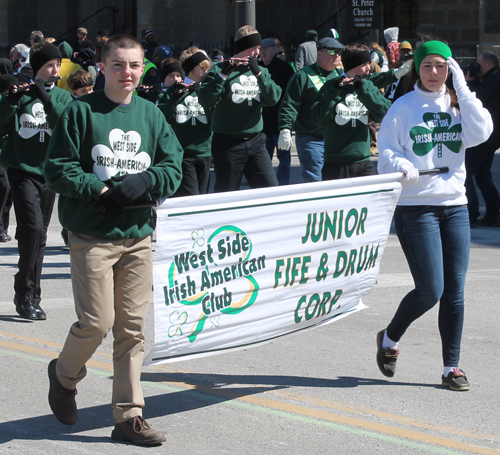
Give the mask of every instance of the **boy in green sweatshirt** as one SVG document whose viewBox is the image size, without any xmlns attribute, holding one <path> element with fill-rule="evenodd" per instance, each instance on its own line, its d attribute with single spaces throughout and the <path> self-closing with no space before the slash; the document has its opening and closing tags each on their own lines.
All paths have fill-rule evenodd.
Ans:
<svg viewBox="0 0 500 455">
<path fill-rule="evenodd" d="M 371 59 L 368 47 L 357 43 L 352 43 L 344 47 L 341 55 L 344 71 L 341 76 L 327 81 L 321 89 L 312 108 L 312 119 L 320 127 L 324 128 L 324 165 L 322 171 L 322 180 L 328 180 L 361 176 L 376 175 L 376 170 L 371 160 L 370 141 L 368 122 L 368 114 L 375 122 L 380 122 L 391 105 L 390 101 L 384 98 L 379 89 L 368 79 Z"/>
<path fill-rule="evenodd" d="M 179 81 L 169 87 L 165 93 L 158 99 L 158 106 L 164 114 L 167 121 L 172 127 L 184 151 L 182 166 L 182 181 L 174 196 L 188 196 L 208 193 L 210 174 L 212 137 L 211 124 L 212 109 L 205 110 L 199 103 L 198 96 L 201 81 L 210 68 L 209 58 L 205 51 L 193 46 L 183 51 L 180 57 L 181 64 L 186 76 L 183 82 Z"/>
<path fill-rule="evenodd" d="M 32 84 L 12 85 L 7 94 L 0 101 L 0 136 L 6 136 L 0 155 L 0 164 L 7 169 L 17 223 L 16 234 L 19 255 L 18 268 L 14 281 L 16 311 L 21 317 L 32 320 L 46 320 L 46 315 L 40 305 L 41 297 L 41 286 L 40 281 L 47 236 L 47 229 L 51 218 L 55 195 L 48 187 L 43 174 L 47 150 L 53 130 L 64 108 L 72 99 L 68 92 L 55 86 L 54 81 L 46 82 L 58 76 L 62 55 L 56 45 L 44 43 L 35 45 L 31 52 L 30 60 L 35 78 Z"/>
<path fill-rule="evenodd" d="M 135 205 L 165 198 L 175 192 L 181 180 L 182 149 L 170 127 L 154 104 L 133 95 L 143 71 L 144 50 L 136 38 L 120 35 L 108 40 L 102 50 L 101 70 L 105 76 L 104 90 L 87 95 L 72 102 L 64 112 L 56 128 L 48 153 L 45 175 L 50 188 L 59 194 L 59 215 L 61 223 L 69 232 L 73 292 L 78 321 L 72 325 L 59 358 L 49 364 L 49 404 L 57 419 L 64 424 L 71 425 L 77 422 L 76 386 L 86 375 L 85 365 L 111 329 L 114 336 L 113 362 L 114 366 L 112 403 L 115 427 L 111 435 L 113 439 L 141 445 L 157 444 L 166 441 L 163 433 L 153 430 L 142 417 L 144 402 L 140 383 L 141 369 L 144 353 L 144 327 L 152 286 L 152 262 L 151 237 L 154 227 L 153 210 L 149 207 L 126 209 L 131 203 Z"/>
<path fill-rule="evenodd" d="M 279 185 L 278 184 L 266 146 L 266 137 L 263 131 L 262 107 L 275 105 L 280 99 L 281 89 L 271 78 L 267 69 L 259 66 L 257 60 L 262 40 L 257 30 L 248 25 L 240 28 L 235 37 L 235 56 L 214 65 L 206 75 L 201 85 L 199 96 L 200 104 L 206 109 L 213 109 L 212 122 L 213 137 L 212 142 L 213 163 L 216 176 L 215 192 L 238 191 L 244 174 L 251 188 L 259 188 Z"/>
</svg>

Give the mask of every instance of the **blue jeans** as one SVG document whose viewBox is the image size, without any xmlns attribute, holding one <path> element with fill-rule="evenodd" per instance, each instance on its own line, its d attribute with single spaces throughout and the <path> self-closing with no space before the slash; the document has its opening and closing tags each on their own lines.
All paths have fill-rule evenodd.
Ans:
<svg viewBox="0 0 500 455">
<path fill-rule="evenodd" d="M 322 170 L 324 162 L 324 140 L 320 137 L 308 134 L 296 134 L 295 137 L 297 151 L 301 166 L 301 171 L 304 182 L 322 181 Z"/>
<path fill-rule="evenodd" d="M 404 297 L 387 329 L 387 334 L 393 341 L 399 341 L 411 323 L 428 311 L 439 301 L 440 302 L 438 322 L 442 345 L 443 366 L 458 367 L 464 315 L 464 289 L 469 260 L 470 244 L 470 230 L 467 206 L 397 206 L 394 217 L 396 232 L 410 268 L 416 287 Z"/>
<path fill-rule="evenodd" d="M 290 150 L 283 150 L 278 148 L 278 144 L 279 134 L 272 133 L 274 134 L 266 134 L 266 147 L 268 152 L 271 159 L 272 160 L 275 148 L 277 151 L 277 156 L 279 163 L 276 174 L 279 185 L 288 185 L 290 181 L 291 153 Z"/>
</svg>

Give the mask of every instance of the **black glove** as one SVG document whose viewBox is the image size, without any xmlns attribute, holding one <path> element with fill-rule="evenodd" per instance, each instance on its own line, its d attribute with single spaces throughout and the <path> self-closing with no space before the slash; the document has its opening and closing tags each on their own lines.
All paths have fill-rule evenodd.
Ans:
<svg viewBox="0 0 500 455">
<path fill-rule="evenodd" d="M 332 87 L 336 88 L 337 89 L 341 89 L 341 85 L 339 85 L 343 82 L 344 78 L 345 77 L 338 77 L 333 79 L 332 80 Z"/>
<path fill-rule="evenodd" d="M 112 201 L 113 194 L 112 192 L 113 188 L 110 188 L 105 192 L 100 195 L 98 200 L 100 205 L 100 211 L 106 216 L 112 217 L 120 215 L 124 213 L 125 209 L 123 204 L 118 204 Z"/>
<path fill-rule="evenodd" d="M 230 59 L 226 59 L 228 60 L 224 60 L 221 71 L 221 74 L 228 76 L 233 72 L 236 67 L 236 66 L 232 64 Z"/>
<path fill-rule="evenodd" d="M 173 99 L 178 100 L 184 95 L 186 87 L 182 84 L 183 83 L 177 82 L 173 85 L 171 95 Z"/>
<path fill-rule="evenodd" d="M 249 57 L 248 62 L 248 66 L 251 71 L 253 75 L 257 76 L 260 75 L 261 71 L 261 67 L 259 65 L 257 61 L 254 57 Z"/>
<path fill-rule="evenodd" d="M 7 96 L 8 100 L 11 105 L 18 105 L 20 100 L 24 95 L 26 92 L 26 90 L 18 91 L 14 92 L 14 86 L 10 86 L 8 94 Z"/>
<path fill-rule="evenodd" d="M 46 82 L 42 79 L 36 78 L 38 79 L 34 79 L 33 87 L 35 92 L 45 108 L 45 106 L 50 103 L 50 96 L 46 89 L 45 83 Z"/>
<path fill-rule="evenodd" d="M 150 176 L 147 172 L 143 172 L 135 174 L 126 174 L 112 177 L 112 180 L 121 183 L 102 194 L 111 193 L 108 197 L 111 203 L 125 205 L 134 201 L 148 191 L 152 186 L 152 180 Z"/>
<path fill-rule="evenodd" d="M 189 91 L 192 92 L 197 92 L 195 93 L 199 94 L 200 88 L 200 84 L 199 82 L 195 82 L 189 86 Z"/>
<path fill-rule="evenodd" d="M 137 95 L 142 98 L 148 100 L 149 96 L 149 89 L 151 89 L 147 86 L 139 85 L 136 89 Z"/>
<path fill-rule="evenodd" d="M 353 85 L 355 90 L 360 88 L 363 87 L 364 83 L 364 80 L 362 76 L 360 75 L 356 75 L 354 78 L 354 80 Z"/>
<path fill-rule="evenodd" d="M 161 84 L 159 83 L 157 83 L 152 86 L 152 89 L 158 97 L 160 95 L 163 93 L 163 89 Z"/>
</svg>

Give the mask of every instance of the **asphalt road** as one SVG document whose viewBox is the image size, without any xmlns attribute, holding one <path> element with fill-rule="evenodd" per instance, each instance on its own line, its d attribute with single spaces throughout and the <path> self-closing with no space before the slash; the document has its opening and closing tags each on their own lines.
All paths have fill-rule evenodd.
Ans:
<svg viewBox="0 0 500 455">
<path fill-rule="evenodd" d="M 273 455 L 326 454 L 500 454 L 500 400 L 497 385 L 499 370 L 500 228 L 481 228 L 472 230 L 472 251 L 466 289 L 466 313 L 461 364 L 471 383 L 470 392 L 453 392 L 439 385 L 442 369 L 436 308 L 414 323 L 401 342 L 397 374 L 392 380 L 381 375 L 375 363 L 375 334 L 387 325 L 402 297 L 412 286 L 412 279 L 396 237 L 391 233 L 382 261 L 377 285 L 364 300 L 367 309 L 325 327 L 285 338 L 253 349 L 196 360 L 144 368 L 142 378 L 146 404 L 144 415 L 153 427 L 167 433 L 168 442 L 160 447 L 142 448 L 114 442 L 109 438 L 113 425 L 111 408 L 112 340 L 108 337 L 88 364 L 90 374 L 78 387 L 79 421 L 73 428 L 60 424 L 51 413 L 47 402 L 48 382 L 46 371 L 48 362 L 58 355 L 70 325 L 76 319 L 72 301 L 68 251 L 63 248 L 57 216 L 55 212 L 50 228 L 42 280 L 43 306 L 48 316 L 47 321 L 33 322 L 18 318 L 13 303 L 13 277 L 16 271 L 17 251 L 15 241 L 0 245 L 0 453 L 15 454 L 198 454 Z M 151 305 L 147 323 L 146 352 L 153 344 L 153 314 Z M 500 178 L 500 157 L 497 153 L 494 174 Z M 15 219 L 12 215 L 10 234 L 14 233 Z M 300 181 L 296 167 L 292 179 Z"/>
</svg>

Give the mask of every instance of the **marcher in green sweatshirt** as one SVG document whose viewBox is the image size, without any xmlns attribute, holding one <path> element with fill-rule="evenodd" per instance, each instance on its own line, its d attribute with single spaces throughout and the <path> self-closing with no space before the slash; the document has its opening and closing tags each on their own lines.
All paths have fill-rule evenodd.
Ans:
<svg viewBox="0 0 500 455">
<path fill-rule="evenodd" d="M 186 76 L 183 82 L 179 82 L 168 88 L 166 92 L 159 97 L 158 106 L 164 114 L 167 121 L 172 127 L 184 151 L 182 165 L 182 181 L 174 196 L 188 196 L 208 193 L 210 178 L 210 174 L 212 138 L 211 121 L 213 109 L 204 109 L 200 104 L 198 98 L 200 87 L 200 82 L 210 68 L 209 58 L 205 51 L 193 46 L 183 51 L 180 57 L 181 64 Z"/>
<path fill-rule="evenodd" d="M 342 76 L 328 81 L 322 87 L 312 108 L 312 118 L 318 126 L 324 128 L 324 157 L 325 161 L 322 171 L 322 180 L 326 180 L 371 175 L 376 175 L 376 170 L 371 160 L 370 141 L 368 122 L 368 114 L 375 122 L 381 122 L 383 117 L 391 105 L 390 101 L 383 97 L 379 89 L 367 78 L 370 71 L 370 53 L 366 46 L 357 43 L 353 43 L 344 47 L 341 57 L 344 69 Z"/>
<path fill-rule="evenodd" d="M 17 223 L 16 234 L 19 254 L 18 271 L 15 277 L 14 284 L 16 310 L 21 317 L 33 320 L 46 320 L 46 315 L 40 306 L 41 296 L 40 280 L 47 236 L 47 229 L 51 218 L 55 195 L 48 187 L 43 175 L 47 149 L 54 128 L 64 108 L 72 99 L 69 93 L 55 86 L 53 82 L 45 82 L 58 76 L 61 62 L 61 54 L 58 48 L 51 44 L 44 43 L 36 45 L 32 48 L 30 59 L 35 77 L 33 84 L 12 85 L 8 93 L 0 101 L 0 136 L 6 136 L 0 155 L 0 164 L 7 168 Z"/>
<path fill-rule="evenodd" d="M 289 82 L 279 110 L 279 116 L 278 120 L 280 132 L 278 147 L 284 150 L 289 150 L 292 146 L 292 140 L 291 131 L 295 131 L 295 143 L 301 166 L 301 172 L 304 182 L 321 181 L 321 170 L 323 166 L 324 156 L 323 128 L 317 125 L 313 120 L 311 114 L 311 108 L 319 91 L 325 82 L 340 75 L 342 71 L 338 68 L 341 63 L 340 54 L 344 46 L 336 39 L 327 37 L 320 40 L 317 44 L 317 62 L 303 68 L 292 77 Z"/>
<path fill-rule="evenodd" d="M 62 225 L 69 230 L 69 238 L 73 292 L 78 320 L 71 328 L 59 358 L 49 364 L 49 404 L 57 419 L 67 425 L 75 424 L 78 416 L 75 398 L 77 385 L 86 375 L 85 365 L 111 329 L 115 340 L 113 352 L 114 374 L 112 399 L 115 427 L 111 435 L 113 439 L 143 445 L 159 444 L 165 441 L 166 436 L 150 427 L 142 417 L 144 402 L 140 382 L 144 345 L 145 318 L 149 304 L 152 285 L 152 264 L 151 235 L 154 228 L 154 216 L 151 207 L 126 208 L 131 204 L 135 205 L 170 196 L 176 191 L 181 179 L 182 149 L 171 128 L 154 104 L 133 95 L 144 69 L 144 51 L 138 40 L 119 34 L 107 41 L 102 50 L 101 70 L 105 76 L 105 89 L 82 97 L 67 106 L 55 130 L 49 150 L 45 173 L 50 188 L 59 193 L 59 214 Z"/>
<path fill-rule="evenodd" d="M 213 162 L 216 176 L 215 192 L 239 190 L 243 174 L 252 188 L 268 187 L 278 185 L 271 161 L 265 145 L 266 138 L 263 132 L 262 106 L 272 106 L 279 101 L 282 89 L 273 82 L 268 71 L 258 65 L 257 59 L 262 40 L 260 34 L 252 26 L 242 26 L 235 35 L 235 45 L 236 55 L 213 66 L 206 75 L 200 89 L 199 98 L 200 104 L 206 109 L 214 109 L 212 117 L 212 129 L 214 133 L 212 143 Z"/>
</svg>

